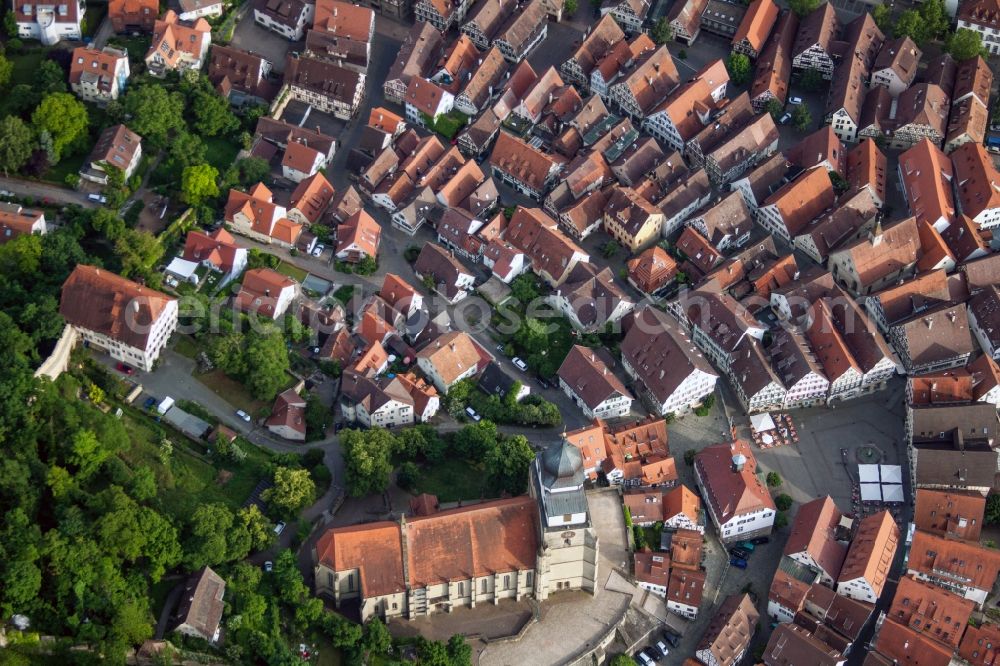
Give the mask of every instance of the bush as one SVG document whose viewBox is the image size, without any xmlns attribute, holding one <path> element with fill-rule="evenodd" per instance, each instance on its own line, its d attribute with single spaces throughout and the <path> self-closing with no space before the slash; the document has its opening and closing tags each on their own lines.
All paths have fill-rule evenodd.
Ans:
<svg viewBox="0 0 1000 666">
<path fill-rule="evenodd" d="M 323 463 L 324 457 L 324 453 L 322 449 L 316 448 L 310 448 L 302 455 L 302 465 L 305 467 L 310 468 Z"/>
<path fill-rule="evenodd" d="M 782 480 L 780 476 L 777 472 L 772 471 L 767 474 L 766 478 L 766 482 L 769 487 L 777 487 L 782 484 Z"/>
<path fill-rule="evenodd" d="M 407 262 L 411 264 L 415 263 L 420 253 L 420 248 L 410 246 L 404 252 L 404 257 Z"/>
<path fill-rule="evenodd" d="M 779 512 L 776 516 L 774 523 L 774 529 L 782 529 L 788 525 L 788 519 L 787 515 L 783 512 Z"/>
<path fill-rule="evenodd" d="M 413 490 L 416 486 L 420 473 L 419 467 L 414 462 L 404 462 L 399 468 L 397 474 L 397 485 L 405 490 Z"/>
<path fill-rule="evenodd" d="M 775 504 L 777 508 L 781 511 L 786 511 L 792 506 L 793 502 L 792 498 L 788 495 L 783 493 L 779 495 L 775 498 Z"/>
</svg>

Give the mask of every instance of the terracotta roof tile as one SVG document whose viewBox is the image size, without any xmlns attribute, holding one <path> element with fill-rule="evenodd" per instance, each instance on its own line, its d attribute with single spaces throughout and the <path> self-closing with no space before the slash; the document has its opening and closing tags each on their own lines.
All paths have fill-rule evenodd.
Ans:
<svg viewBox="0 0 1000 666">
<path fill-rule="evenodd" d="M 883 511 L 878 513 L 862 518 L 852 541 L 838 580 L 840 583 L 860 578 L 864 579 L 873 589 L 876 596 L 880 596 L 887 580 L 898 545 L 900 536 L 899 529 L 889 511 Z"/>
</svg>

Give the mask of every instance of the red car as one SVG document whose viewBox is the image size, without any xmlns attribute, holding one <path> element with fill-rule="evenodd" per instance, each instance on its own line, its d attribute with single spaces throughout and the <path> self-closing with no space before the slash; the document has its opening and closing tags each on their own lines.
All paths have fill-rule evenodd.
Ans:
<svg viewBox="0 0 1000 666">
<path fill-rule="evenodd" d="M 134 369 L 130 367 L 123 363 L 119 362 L 116 366 L 117 370 L 127 375 L 131 375 L 134 373 Z"/>
</svg>

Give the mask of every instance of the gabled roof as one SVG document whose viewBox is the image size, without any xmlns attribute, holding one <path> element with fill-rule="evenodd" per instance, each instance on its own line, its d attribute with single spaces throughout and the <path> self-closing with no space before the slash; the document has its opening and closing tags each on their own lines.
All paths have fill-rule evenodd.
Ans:
<svg viewBox="0 0 1000 666">
<path fill-rule="evenodd" d="M 957 147 L 950 155 L 951 161 L 954 168 L 954 181 L 962 214 L 973 218 L 988 209 L 1000 208 L 1000 174 L 990 156 L 982 145 L 970 142 Z"/>
<path fill-rule="evenodd" d="M 979 492 L 966 492 L 951 490 L 917 489 L 915 494 L 914 523 L 918 529 L 940 535 L 971 541 L 978 541 L 983 525 L 986 500 Z"/>
<path fill-rule="evenodd" d="M 763 206 L 776 206 L 790 235 L 794 237 L 800 233 L 808 223 L 833 206 L 835 202 L 835 194 L 832 182 L 826 170 L 821 167 L 814 167 L 783 186 L 764 200 Z"/>
<path fill-rule="evenodd" d="M 581 43 L 571 57 L 578 63 L 585 77 L 589 77 L 590 72 L 597 63 L 615 44 L 624 40 L 625 35 L 611 14 L 605 14 L 597 23 Z"/>
<path fill-rule="evenodd" d="M 62 289 L 59 312 L 68 324 L 100 333 L 137 349 L 146 349 L 152 326 L 176 299 L 100 268 L 78 264 L 64 283 Z"/>
<path fill-rule="evenodd" d="M 802 505 L 798 510 L 784 552 L 788 556 L 804 553 L 823 569 L 825 573 L 836 581 L 847 554 L 847 545 L 837 540 L 837 529 L 843 516 L 830 496 L 825 496 Z"/>
<path fill-rule="evenodd" d="M 291 194 L 290 207 L 298 210 L 311 224 L 319 221 L 336 194 L 332 186 L 321 172 L 317 172 L 299 183 Z"/>
<path fill-rule="evenodd" d="M 815 45 L 828 54 L 832 55 L 832 45 L 837 36 L 839 25 L 834 8 L 830 3 L 825 2 L 801 21 L 793 48 L 792 55 L 796 57 Z"/>
<path fill-rule="evenodd" d="M 860 279 L 862 286 L 873 284 L 884 277 L 898 272 L 915 264 L 921 255 L 921 247 L 918 226 L 913 216 L 884 227 L 878 226 L 868 238 L 862 238 L 837 250 L 835 254 L 843 252 L 850 255 Z"/>
<path fill-rule="evenodd" d="M 573 345 L 557 372 L 558 377 L 592 410 L 607 400 L 618 396 L 632 398 L 631 394 L 614 372 L 615 360 L 604 350 Z"/>
<path fill-rule="evenodd" d="M 557 163 L 553 157 L 531 146 L 520 139 L 506 132 L 501 131 L 497 139 L 490 157 L 490 165 L 506 173 L 536 190 L 540 190 L 544 187 L 550 172 Z"/>
<path fill-rule="evenodd" d="M 208 262 L 225 273 L 233 272 L 240 248 L 236 245 L 235 240 L 225 229 L 221 227 L 214 232 L 209 234 L 196 230 L 190 231 L 186 237 L 183 255 L 184 259 L 195 262 Z"/>
<path fill-rule="evenodd" d="M 225 606 L 223 599 L 227 582 L 207 566 L 190 578 L 182 594 L 180 604 L 177 611 L 177 617 L 180 624 L 185 624 L 207 640 L 212 640 L 219 627 Z"/>
<path fill-rule="evenodd" d="M 899 529 L 889 511 L 883 511 L 862 518 L 852 541 L 838 579 L 839 583 L 862 578 L 870 585 L 876 596 L 880 596 L 890 572 L 900 536 Z"/>
<path fill-rule="evenodd" d="M 780 14 L 780 9 L 773 0 L 754 0 L 749 6 L 732 40 L 732 44 L 736 45 L 746 40 L 752 49 L 759 53 L 764 46 Z"/>
<path fill-rule="evenodd" d="M 446 384 L 451 383 L 470 368 L 479 364 L 480 354 L 475 344 L 468 334 L 458 331 L 445 333 L 434 340 L 417 354 L 418 358 L 425 358 L 436 368 L 439 375 Z"/>
<path fill-rule="evenodd" d="M 920 221 L 934 224 L 942 217 L 950 223 L 954 219 L 955 209 L 951 183 L 954 177 L 951 160 L 930 140 L 925 138 L 908 150 L 899 156 L 899 168 L 910 212 Z"/>
<path fill-rule="evenodd" d="M 703 483 L 706 499 L 720 524 L 725 524 L 737 516 L 754 513 L 763 510 L 775 511 L 775 505 L 768 491 L 756 474 L 756 461 L 750 447 L 742 440 L 712 445 L 704 448 L 694 458 L 699 477 Z M 739 472 L 734 470 L 734 459 L 741 455 L 742 465 Z"/>
<path fill-rule="evenodd" d="M 736 662 L 736 658 L 742 655 L 749 646 L 755 632 L 759 614 L 752 599 L 749 594 L 733 594 L 726 598 L 706 628 L 698 644 L 697 651 L 708 651 L 718 666 L 733 666 Z"/>
<path fill-rule="evenodd" d="M 234 306 L 241 310 L 259 313 L 269 317 L 273 317 L 281 292 L 296 285 L 294 280 L 275 271 L 267 268 L 248 269 L 244 274 L 240 290 L 234 301 Z"/>
<path fill-rule="evenodd" d="M 306 431 L 305 411 L 306 401 L 293 389 L 288 389 L 277 396 L 269 418 L 265 422 L 268 427 L 282 426 L 290 428 L 304 435 Z"/>
<path fill-rule="evenodd" d="M 102 131 L 86 161 L 90 164 L 104 163 L 123 171 L 127 169 L 135 157 L 136 152 L 140 150 L 141 136 L 130 130 L 123 124 L 116 124 Z"/>
<path fill-rule="evenodd" d="M 951 661 L 951 649 L 943 646 L 910 628 L 887 618 L 880 627 L 873 646 L 874 650 L 869 653 L 869 657 L 881 656 L 889 661 L 877 663 L 906 664 L 912 666 L 948 666 Z"/>
</svg>

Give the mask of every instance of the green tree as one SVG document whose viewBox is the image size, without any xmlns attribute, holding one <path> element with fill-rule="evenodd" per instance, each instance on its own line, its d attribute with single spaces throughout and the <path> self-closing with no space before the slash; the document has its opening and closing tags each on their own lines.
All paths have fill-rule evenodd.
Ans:
<svg viewBox="0 0 1000 666">
<path fill-rule="evenodd" d="M 66 459 L 77 468 L 77 476 L 82 479 L 86 479 L 97 471 L 111 453 L 99 442 L 95 433 L 89 430 L 81 430 L 76 433 L 72 440 L 71 451 Z"/>
<path fill-rule="evenodd" d="M 245 366 L 244 381 L 253 396 L 261 400 L 272 400 L 288 380 L 289 360 L 283 336 L 277 328 L 270 327 L 261 332 L 251 334 L 245 350 Z"/>
<path fill-rule="evenodd" d="M 32 115 L 32 125 L 37 132 L 46 131 L 52 136 L 54 156 L 58 161 L 64 155 L 64 151 L 70 151 L 81 146 L 87 135 L 89 120 L 86 107 L 71 94 L 65 93 L 52 93 L 45 96 Z"/>
<path fill-rule="evenodd" d="M 315 501 L 316 489 L 315 484 L 309 474 L 308 470 L 283 467 L 277 467 L 274 472 L 273 486 L 262 493 L 262 498 L 283 516 L 294 517 L 301 510 Z"/>
<path fill-rule="evenodd" d="M 751 62 L 748 56 L 744 54 L 735 52 L 730 54 L 726 61 L 726 66 L 732 81 L 735 85 L 742 85 L 749 80 L 751 73 Z"/>
<path fill-rule="evenodd" d="M 150 500 L 156 496 L 158 490 L 155 475 L 152 469 L 147 466 L 143 466 L 134 470 L 129 489 L 130 495 L 139 502 Z"/>
<path fill-rule="evenodd" d="M 171 139 L 167 151 L 167 159 L 157 171 L 169 174 L 180 174 L 187 166 L 206 164 L 207 147 L 200 137 L 187 131 L 182 130 L 177 132 Z"/>
<path fill-rule="evenodd" d="M 224 504 L 219 503 L 199 504 L 191 517 L 184 541 L 184 562 L 189 569 L 194 570 L 206 566 L 213 566 L 227 561 L 229 553 L 228 535 L 234 524 L 234 515 Z"/>
<path fill-rule="evenodd" d="M 15 14 L 13 9 L 7 10 L 4 15 L 4 30 L 7 36 L 11 39 L 19 38 L 19 31 L 16 14 Z"/>
<path fill-rule="evenodd" d="M 305 419 L 307 428 L 307 439 L 313 441 L 323 438 L 327 427 L 330 421 L 331 411 L 323 404 L 318 395 L 311 393 L 307 396 L 306 403 Z"/>
<path fill-rule="evenodd" d="M 40 65 L 33 78 L 33 88 L 40 97 L 51 93 L 67 93 L 66 78 L 66 73 L 62 67 L 52 60 L 44 60 Z"/>
<path fill-rule="evenodd" d="M 202 91 L 197 94 L 192 105 L 194 117 L 193 127 L 200 134 L 204 136 L 213 136 L 231 133 L 239 127 L 239 121 L 232 112 L 230 105 L 227 99 L 217 94 L 213 91 Z"/>
<path fill-rule="evenodd" d="M 777 487 L 782 484 L 782 480 L 780 476 L 777 472 L 772 471 L 767 474 L 766 478 L 766 482 L 769 487 Z"/>
<path fill-rule="evenodd" d="M 666 17 L 662 17 L 654 24 L 651 35 L 655 43 L 661 45 L 666 44 L 673 40 L 674 36 L 674 31 L 672 26 Z"/>
<path fill-rule="evenodd" d="M 353 497 L 360 497 L 373 493 L 380 493 L 388 487 L 392 466 L 390 459 L 391 452 L 395 449 L 395 438 L 390 432 L 382 428 L 375 428 L 367 431 L 349 429 L 341 432 L 340 442 L 345 462 L 345 472 L 348 491 Z"/>
<path fill-rule="evenodd" d="M 609 666 L 634 666 L 633 660 L 629 658 L 627 654 L 618 654 L 609 662 Z"/>
<path fill-rule="evenodd" d="M 359 275 L 370 275 L 376 272 L 378 267 L 376 259 L 366 254 L 359 261 L 354 267 L 354 272 Z"/>
<path fill-rule="evenodd" d="M 601 248 L 602 257 L 609 259 L 613 257 L 619 253 L 621 249 L 621 245 L 613 239 L 611 239 L 604 243 Z"/>
<path fill-rule="evenodd" d="M 779 511 L 786 511 L 792 506 L 793 500 L 789 495 L 783 493 L 778 495 L 775 499 L 775 505 Z"/>
<path fill-rule="evenodd" d="M 121 273 L 124 277 L 147 276 L 156 264 L 164 254 L 164 248 L 157 238 L 148 232 L 131 229 L 126 229 L 118 239 L 115 245 L 115 250 L 121 262 Z"/>
<path fill-rule="evenodd" d="M 823 78 L 822 72 L 815 68 L 810 68 L 803 73 L 800 83 L 805 90 L 812 92 L 816 92 L 822 90 L 830 84 Z"/>
<path fill-rule="evenodd" d="M 392 638 L 385 625 L 379 617 L 373 617 L 364 624 L 362 640 L 361 643 L 364 649 L 370 654 L 377 654 L 384 655 L 389 653 L 392 647 Z"/>
<path fill-rule="evenodd" d="M 770 98 L 765 106 L 765 111 L 768 112 L 776 123 L 780 120 L 784 113 L 784 108 L 780 101 L 775 98 Z"/>
<path fill-rule="evenodd" d="M 526 305 L 530 303 L 541 296 L 541 291 L 538 284 L 538 280 L 534 273 L 526 272 L 516 277 L 511 283 L 512 294 L 522 305 Z"/>
<path fill-rule="evenodd" d="M 13 64 L 4 54 L 0 54 L 0 88 L 6 88 L 10 82 L 13 70 Z"/>
<path fill-rule="evenodd" d="M 93 229 L 101 234 L 108 240 L 114 242 L 123 236 L 127 230 L 126 224 L 123 218 L 114 211 L 107 208 L 98 208 L 92 212 L 90 223 Z"/>
<path fill-rule="evenodd" d="M 453 435 L 453 446 L 456 453 L 467 460 L 480 461 L 486 459 L 487 455 L 497 447 L 498 433 L 496 425 L 487 419 L 465 426 Z"/>
<path fill-rule="evenodd" d="M 873 9 L 871 13 L 876 25 L 884 32 L 888 32 L 891 27 L 891 10 L 889 6 L 882 4 L 878 4 Z"/>
<path fill-rule="evenodd" d="M 787 526 L 789 521 L 786 513 L 782 511 L 777 513 L 775 517 L 774 524 L 775 529 L 782 529 Z"/>
<path fill-rule="evenodd" d="M 18 172 L 31 155 L 35 142 L 31 129 L 17 116 L 6 116 L 0 120 L 0 169 L 5 176 L 12 172 Z"/>
<path fill-rule="evenodd" d="M 838 195 L 844 193 L 849 189 L 850 185 L 848 181 L 836 171 L 829 171 L 828 174 L 835 190 Z"/>
<path fill-rule="evenodd" d="M 991 494 L 987 499 L 984 516 L 986 523 L 991 525 L 1000 524 L 1000 495 L 996 494 Z"/>
<path fill-rule="evenodd" d="M 958 61 L 964 60 L 978 56 L 989 56 L 988 50 L 983 47 L 980 33 L 966 28 L 959 28 L 958 30 L 947 37 L 945 49 L 949 53 Z"/>
<path fill-rule="evenodd" d="M 497 488 L 513 495 L 520 495 L 526 493 L 530 466 L 535 459 L 535 455 L 527 439 L 521 435 L 503 437 L 497 445 L 488 451 L 485 457 L 485 468 L 492 484 Z"/>
<path fill-rule="evenodd" d="M 219 192 L 216 182 L 219 174 L 216 168 L 206 164 L 189 166 L 183 169 L 181 181 L 181 198 L 187 204 L 196 206 L 203 204 L 206 200 L 218 196 Z"/>
<path fill-rule="evenodd" d="M 578 9 L 578 0 L 564 0 L 564 12 L 567 17 L 571 17 L 575 15 Z"/>
<path fill-rule="evenodd" d="M 922 44 L 927 41 L 940 38 L 946 35 L 950 26 L 951 20 L 944 4 L 943 0 L 923 0 L 919 6 L 919 11 L 924 23 L 926 32 L 917 43 Z"/>
<path fill-rule="evenodd" d="M 415 463 L 407 461 L 401 464 L 397 472 L 397 485 L 406 490 L 414 490 L 421 474 L 419 468 Z"/>
<path fill-rule="evenodd" d="M 800 131 L 804 131 L 808 130 L 812 123 L 812 117 L 808 107 L 804 103 L 796 106 L 792 113 L 792 121 L 796 129 Z"/>
<path fill-rule="evenodd" d="M 242 508 L 237 512 L 236 523 L 243 526 L 250 538 L 252 552 L 265 550 L 273 544 L 275 535 L 271 521 L 261 512 L 257 504 L 252 504 Z"/>
<path fill-rule="evenodd" d="M 137 133 L 154 148 L 163 148 L 167 146 L 169 137 L 185 127 L 184 114 L 184 98 L 178 93 L 169 91 L 158 82 L 146 82 L 129 88 L 124 97 L 123 108 L 129 119 L 129 127 Z"/>
<path fill-rule="evenodd" d="M 907 9 L 902 12 L 896 20 L 892 29 L 893 34 L 897 37 L 909 37 L 916 43 L 921 44 L 928 39 L 930 31 L 924 19 L 918 10 L 914 9 Z"/>
<path fill-rule="evenodd" d="M 821 2 L 820 0 L 789 0 L 789 6 L 791 9 L 798 17 L 803 18 L 813 12 L 820 6 Z"/>
<path fill-rule="evenodd" d="M 221 180 L 220 188 L 223 192 L 233 188 L 246 188 L 267 180 L 270 172 L 270 166 L 266 160 L 251 157 L 238 160 L 226 170 Z"/>
<path fill-rule="evenodd" d="M 472 652 L 471 647 L 462 634 L 455 634 L 449 640 L 447 644 L 447 652 L 452 666 L 471 666 Z"/>
</svg>

